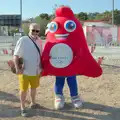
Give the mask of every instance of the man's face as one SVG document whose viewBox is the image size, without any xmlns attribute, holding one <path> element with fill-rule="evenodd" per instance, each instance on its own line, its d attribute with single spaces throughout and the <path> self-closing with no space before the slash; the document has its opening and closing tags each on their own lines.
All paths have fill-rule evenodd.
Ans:
<svg viewBox="0 0 120 120">
<path fill-rule="evenodd" d="M 34 38 L 38 37 L 38 36 L 40 32 L 40 28 L 37 26 L 30 26 L 29 31 L 29 35 L 30 35 Z"/>
</svg>

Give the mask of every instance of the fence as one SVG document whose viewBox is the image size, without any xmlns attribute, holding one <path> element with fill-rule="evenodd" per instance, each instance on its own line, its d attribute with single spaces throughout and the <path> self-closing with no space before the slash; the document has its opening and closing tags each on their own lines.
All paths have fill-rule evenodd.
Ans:
<svg viewBox="0 0 120 120">
<path fill-rule="evenodd" d="M 10 59 L 11 59 L 11 58 L 13 54 L 15 45 L 20 36 L 0 36 L 0 61 L 6 61 Z"/>
<path fill-rule="evenodd" d="M 113 40 L 110 39 L 112 38 L 106 39 L 104 40 L 103 38 L 107 37 L 105 36 L 101 38 L 99 38 L 103 40 L 100 40 L 100 43 L 97 41 L 98 42 L 94 41 L 98 44 L 98 43 L 100 44 L 102 45 L 100 46 L 97 45 L 92 54 L 93 54 L 94 57 L 97 61 L 99 57 L 104 57 L 103 64 L 115 65 L 120 66 L 120 50 L 119 46 L 112 46 L 106 47 L 106 44 L 110 43 L 108 42 Z M 5 36 L 7 37 L 1 37 L 0 35 L 0 62 L 3 61 L 7 61 L 11 59 L 13 54 L 13 52 L 15 45 L 14 43 L 19 39 L 17 38 L 11 37 Z M 91 28 L 88 28 L 88 31 L 87 36 L 88 34 L 87 38 L 88 36 L 92 37 L 88 39 L 89 41 L 88 40 L 89 44 L 95 43 L 94 42 L 92 38 L 93 36 L 91 35 L 94 35 L 90 33 Z M 103 30 L 100 31 L 100 28 L 99 31 L 102 35 L 103 34 L 105 34 L 105 33 L 102 32 L 105 30 L 101 31 Z M 45 41 L 46 40 L 43 40 L 43 46 Z M 114 38 L 117 39 L 114 41 L 118 41 L 118 39 Z M 107 33 L 106 31 L 106 36 L 107 35 L 108 35 Z M 108 40 L 106 43 L 105 40 Z M 104 29 L 102 27 L 101 29 Z M 90 45 L 89 47 L 91 47 Z"/>
</svg>

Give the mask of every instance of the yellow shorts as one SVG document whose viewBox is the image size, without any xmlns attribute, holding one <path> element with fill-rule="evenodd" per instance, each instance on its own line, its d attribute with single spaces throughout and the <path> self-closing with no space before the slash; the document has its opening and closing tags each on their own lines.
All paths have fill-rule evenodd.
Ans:
<svg viewBox="0 0 120 120">
<path fill-rule="evenodd" d="M 27 91 L 29 87 L 30 88 L 36 88 L 40 85 L 39 84 L 40 75 L 34 76 L 29 76 L 21 74 L 19 76 L 18 74 L 19 83 L 19 87 L 21 91 Z"/>
</svg>

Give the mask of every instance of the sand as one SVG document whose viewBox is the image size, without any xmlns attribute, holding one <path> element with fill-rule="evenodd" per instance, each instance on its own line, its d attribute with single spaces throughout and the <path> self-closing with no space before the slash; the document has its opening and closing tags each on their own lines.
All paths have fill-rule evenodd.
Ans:
<svg viewBox="0 0 120 120">
<path fill-rule="evenodd" d="M 120 120 L 120 65 L 120 61 L 118 60 L 116 61 L 117 65 L 116 63 L 115 65 L 115 60 L 110 60 L 104 61 L 102 66 L 103 70 L 103 75 L 97 78 L 90 78 L 83 76 L 77 76 L 79 92 L 84 101 L 83 108 L 79 109 L 77 109 L 73 108 L 71 102 L 69 94 L 69 90 L 67 84 L 65 84 L 64 91 L 65 101 L 66 103 L 64 109 L 59 111 L 55 110 L 54 109 L 54 84 L 55 78 L 52 76 L 42 77 L 40 81 L 40 86 L 37 90 L 37 95 L 36 99 L 38 104 L 42 105 L 40 109 L 33 110 L 29 109 L 29 105 L 30 101 L 29 96 L 27 96 L 26 107 L 28 107 L 28 110 L 30 114 L 31 114 L 29 118 L 24 118 L 20 116 L 20 111 L 19 106 L 20 108 L 19 97 L 19 93 L 17 76 L 14 74 L 12 74 L 8 67 L 6 62 L 1 62 L 0 65 L 0 120 L 35 120 L 87 120 Z"/>
</svg>

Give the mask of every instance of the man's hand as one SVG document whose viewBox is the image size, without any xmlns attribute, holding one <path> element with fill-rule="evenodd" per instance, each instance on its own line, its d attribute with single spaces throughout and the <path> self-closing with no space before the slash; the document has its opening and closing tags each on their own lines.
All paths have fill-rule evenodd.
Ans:
<svg viewBox="0 0 120 120">
<path fill-rule="evenodd" d="M 17 68 L 16 70 L 16 74 L 23 74 L 23 68 L 21 69 Z"/>
<path fill-rule="evenodd" d="M 23 74 L 24 67 L 24 63 L 23 65 L 22 63 L 20 67 L 19 60 L 19 56 L 14 56 L 13 60 L 14 60 L 15 67 L 16 71 L 16 74 Z"/>
</svg>

